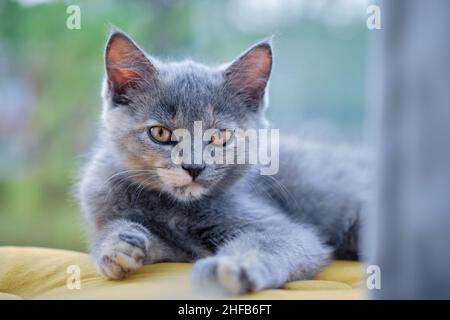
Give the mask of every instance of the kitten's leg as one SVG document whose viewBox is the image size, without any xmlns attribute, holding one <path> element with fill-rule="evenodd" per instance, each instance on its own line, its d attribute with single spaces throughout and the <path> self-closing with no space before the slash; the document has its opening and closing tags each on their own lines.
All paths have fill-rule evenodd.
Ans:
<svg viewBox="0 0 450 320">
<path fill-rule="evenodd" d="M 330 262 L 332 250 L 321 242 L 312 228 L 287 222 L 282 224 L 268 226 L 263 230 L 244 232 L 220 248 L 217 255 L 199 260 L 194 266 L 193 275 L 193 281 L 195 285 L 205 289 L 212 288 L 218 288 L 232 294 L 239 294 L 267 288 L 276 288 L 291 280 L 309 279 L 322 270 Z"/>
<path fill-rule="evenodd" d="M 146 228 L 139 224 L 123 219 L 119 219 L 106 224 L 96 236 L 93 243 L 91 252 L 94 258 L 97 270 L 101 274 L 110 279 L 120 279 L 124 277 L 128 274 L 139 269 L 145 263 L 151 263 L 166 260 L 171 260 L 175 258 L 175 253 L 164 243 L 157 237 L 149 232 Z"/>
</svg>

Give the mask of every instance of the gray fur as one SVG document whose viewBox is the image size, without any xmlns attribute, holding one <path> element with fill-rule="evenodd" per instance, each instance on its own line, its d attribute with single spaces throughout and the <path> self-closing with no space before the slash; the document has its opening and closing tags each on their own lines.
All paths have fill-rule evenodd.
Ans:
<svg viewBox="0 0 450 320">
<path fill-rule="evenodd" d="M 248 165 L 209 165 L 198 178 L 205 191 L 194 197 L 170 187 L 158 173 L 157 169 L 162 167 L 179 172 L 180 168 L 170 161 L 170 146 L 156 144 L 149 140 L 145 130 L 149 122 L 161 124 L 171 129 L 182 128 L 192 129 L 193 121 L 202 120 L 205 127 L 226 128 L 264 128 L 267 123 L 264 117 L 267 96 L 264 92 L 270 69 L 263 81 L 262 92 L 253 92 L 250 98 L 246 91 L 235 91 L 227 74 L 236 64 L 211 68 L 189 61 L 177 63 L 162 63 L 146 55 L 148 65 L 142 72 L 142 64 L 135 64 L 136 70 L 143 73 L 140 85 L 129 88 L 118 97 L 107 78 L 103 89 L 104 104 L 99 144 L 82 174 L 79 190 L 79 199 L 91 232 L 91 251 L 100 273 L 110 278 L 118 279 L 139 268 L 142 264 L 163 261 L 195 261 L 193 276 L 194 284 L 203 287 L 215 287 L 233 294 L 282 286 L 287 280 L 310 279 L 327 265 L 335 253 L 338 258 L 357 258 L 357 235 L 362 207 L 366 201 L 367 183 L 367 167 L 357 154 L 344 150 L 286 139 L 281 141 L 280 172 L 272 177 L 259 175 L 256 167 Z M 271 55 L 270 44 L 264 41 L 248 51 L 264 49 Z M 110 38 L 127 37 L 122 33 L 115 31 Z"/>
</svg>

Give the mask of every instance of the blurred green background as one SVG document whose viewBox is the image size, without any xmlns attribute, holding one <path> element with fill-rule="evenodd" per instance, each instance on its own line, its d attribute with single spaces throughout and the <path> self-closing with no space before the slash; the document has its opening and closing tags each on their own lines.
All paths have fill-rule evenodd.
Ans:
<svg viewBox="0 0 450 320">
<path fill-rule="evenodd" d="M 190 58 L 212 64 L 222 63 L 231 60 L 253 43 L 274 34 L 275 60 L 271 83 L 269 116 L 274 127 L 281 128 L 282 132 L 294 132 L 300 135 L 329 139 L 360 141 L 364 138 L 364 92 L 366 64 L 366 0 L 241 0 L 219 1 L 204 0 L 192 1 L 173 0 L 159 1 L 102 1 L 0 0 L 0 245 L 26 245 L 85 250 L 82 215 L 71 195 L 78 170 L 95 137 L 97 120 L 101 107 L 100 86 L 103 75 L 103 48 L 111 25 L 115 25 L 127 32 L 148 52 L 164 60 Z M 81 30 L 69 30 L 66 26 L 66 7 L 71 4 L 78 4 L 81 10 Z"/>
</svg>

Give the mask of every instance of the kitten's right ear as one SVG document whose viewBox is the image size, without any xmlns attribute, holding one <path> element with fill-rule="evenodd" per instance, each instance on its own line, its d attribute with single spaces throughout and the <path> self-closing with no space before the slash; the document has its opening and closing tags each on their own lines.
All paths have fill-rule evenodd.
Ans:
<svg viewBox="0 0 450 320">
<path fill-rule="evenodd" d="M 119 98 L 119 103 L 126 104 L 126 99 L 120 100 L 127 92 L 130 88 L 136 89 L 144 84 L 152 83 L 155 78 L 157 71 L 155 67 L 140 48 L 125 34 L 119 31 L 113 31 L 108 40 L 105 52 L 105 63 L 107 78 L 107 82 L 108 88 L 112 94 L 113 100 Z"/>
</svg>

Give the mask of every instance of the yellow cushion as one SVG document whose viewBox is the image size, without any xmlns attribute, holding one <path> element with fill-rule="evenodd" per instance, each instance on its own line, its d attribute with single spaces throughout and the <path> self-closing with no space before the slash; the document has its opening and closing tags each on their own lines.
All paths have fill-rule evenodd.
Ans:
<svg viewBox="0 0 450 320">
<path fill-rule="evenodd" d="M 0 247 L 0 299 L 193 299 L 212 298 L 194 290 L 191 286 L 190 277 L 192 265 L 188 263 L 162 263 L 144 266 L 140 271 L 121 281 L 107 280 L 97 275 L 88 254 L 63 250 L 26 247 Z M 245 299 L 361 299 L 365 297 L 364 290 L 360 287 L 363 273 L 361 264 L 357 262 L 341 261 L 335 261 L 325 270 L 313 280 L 292 282 L 287 284 L 281 289 L 266 290 L 239 297 Z M 80 289 L 69 289 L 67 283 L 72 284 L 68 267 L 73 265 L 79 267 L 81 278 Z"/>
</svg>

